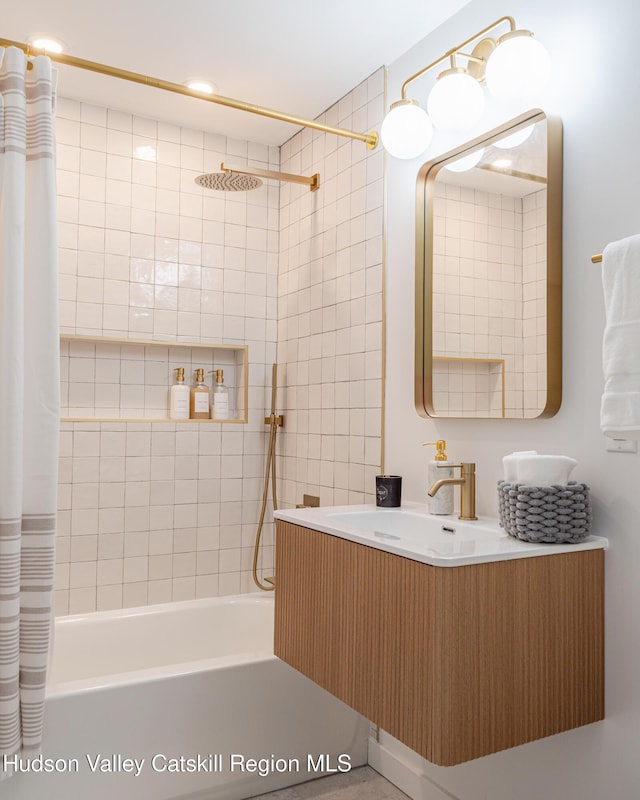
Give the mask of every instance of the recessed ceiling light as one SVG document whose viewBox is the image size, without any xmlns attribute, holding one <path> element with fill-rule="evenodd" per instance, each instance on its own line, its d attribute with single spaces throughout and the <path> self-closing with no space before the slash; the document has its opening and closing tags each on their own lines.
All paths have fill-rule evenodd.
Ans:
<svg viewBox="0 0 640 800">
<path fill-rule="evenodd" d="M 214 85 L 209 82 L 202 79 L 191 79 L 184 82 L 188 89 L 205 94 L 214 94 L 215 90 Z"/>
<path fill-rule="evenodd" d="M 29 43 L 33 48 L 46 51 L 53 54 L 61 54 L 64 48 L 61 42 L 52 38 L 42 35 L 35 35 L 29 39 Z"/>
</svg>

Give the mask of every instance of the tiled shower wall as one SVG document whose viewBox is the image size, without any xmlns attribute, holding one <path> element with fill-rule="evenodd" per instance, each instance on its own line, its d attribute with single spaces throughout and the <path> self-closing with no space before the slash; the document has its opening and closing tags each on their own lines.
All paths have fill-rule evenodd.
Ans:
<svg viewBox="0 0 640 800">
<path fill-rule="evenodd" d="M 62 332 L 100 337 L 242 344 L 249 346 L 249 424 L 130 422 L 62 422 L 61 438 L 57 590 L 57 613 L 90 611 L 251 590 L 252 543 L 259 513 L 265 449 L 264 414 L 276 344 L 279 190 L 274 183 L 249 193 L 225 194 L 200 189 L 193 180 L 201 172 L 218 170 L 221 161 L 229 159 L 271 169 L 279 167 L 279 149 L 187 129 L 61 98 L 57 113 L 60 304 Z M 272 547 L 263 549 L 264 567 L 270 568 Z"/>
<path fill-rule="evenodd" d="M 434 206 L 434 260 L 433 327 L 434 355 L 454 360 L 439 362 L 434 394 L 435 408 L 445 414 L 475 413 L 484 416 L 502 416 L 502 378 L 500 365 L 455 362 L 456 359 L 504 359 L 504 408 L 506 417 L 532 417 L 540 413 L 546 402 L 546 243 L 545 237 L 546 190 L 535 192 L 524 198 L 514 197 L 437 182 Z"/>
<path fill-rule="evenodd" d="M 313 193 L 299 186 L 282 185 L 280 199 L 281 222 L 278 331 L 278 359 L 281 370 L 280 406 L 287 420 L 279 442 L 282 504 L 290 507 L 301 502 L 304 492 L 319 496 L 322 505 L 370 501 L 375 496 L 375 475 L 379 473 L 381 453 L 383 228 L 383 148 L 369 151 L 364 144 L 304 129 L 281 147 L 281 167 L 285 172 L 321 173 L 321 189 Z M 384 71 L 380 70 L 334 105 L 320 118 L 325 122 L 364 132 L 378 128 L 384 113 Z"/>
</svg>

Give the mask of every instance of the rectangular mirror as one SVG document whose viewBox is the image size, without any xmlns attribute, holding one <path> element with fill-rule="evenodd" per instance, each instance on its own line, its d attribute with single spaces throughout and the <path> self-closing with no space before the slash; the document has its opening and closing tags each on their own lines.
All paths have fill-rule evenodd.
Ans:
<svg viewBox="0 0 640 800">
<path fill-rule="evenodd" d="M 557 412 L 561 403 L 562 133 L 560 121 L 534 109 L 423 165 L 417 178 L 416 237 L 416 410 L 424 417 L 518 418 L 522 419 L 548 417 Z"/>
</svg>

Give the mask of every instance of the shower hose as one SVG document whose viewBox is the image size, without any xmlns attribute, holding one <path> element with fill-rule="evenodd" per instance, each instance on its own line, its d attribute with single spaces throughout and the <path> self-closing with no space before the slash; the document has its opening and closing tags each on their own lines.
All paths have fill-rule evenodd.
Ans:
<svg viewBox="0 0 640 800">
<path fill-rule="evenodd" d="M 275 411 L 277 380 L 277 365 L 273 364 L 272 385 L 271 412 L 268 418 L 269 430 L 269 436 L 266 462 L 261 510 L 255 540 L 253 562 L 253 580 L 257 587 L 264 591 L 273 591 L 275 587 L 275 578 L 265 578 L 263 583 L 258 576 L 258 562 L 261 539 L 268 498 L 270 478 L 272 491 L 273 509 L 277 511 L 276 468 L 276 457 L 275 450 L 278 421 Z"/>
</svg>

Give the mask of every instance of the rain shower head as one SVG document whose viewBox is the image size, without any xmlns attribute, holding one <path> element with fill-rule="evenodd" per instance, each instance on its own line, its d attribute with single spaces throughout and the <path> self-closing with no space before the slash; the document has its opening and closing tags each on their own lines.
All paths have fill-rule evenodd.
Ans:
<svg viewBox="0 0 640 800">
<path fill-rule="evenodd" d="M 316 191 L 320 184 L 320 177 L 318 173 L 308 177 L 256 168 L 247 168 L 227 167 L 222 162 L 221 172 L 203 174 L 195 178 L 195 182 L 200 186 L 207 189 L 222 191 L 247 191 L 259 188 L 264 182 L 259 178 L 264 178 L 303 184 L 309 186 L 310 191 Z"/>
<path fill-rule="evenodd" d="M 221 191 L 247 191 L 256 189 L 263 185 L 263 181 L 256 177 L 239 173 L 229 171 L 227 172 L 211 173 L 203 174 L 195 178 L 196 183 L 206 189 Z"/>
</svg>

